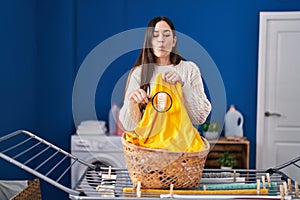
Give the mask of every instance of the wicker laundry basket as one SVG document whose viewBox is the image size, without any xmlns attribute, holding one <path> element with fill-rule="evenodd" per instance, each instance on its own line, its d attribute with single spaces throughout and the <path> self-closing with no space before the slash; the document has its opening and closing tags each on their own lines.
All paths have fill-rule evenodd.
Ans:
<svg viewBox="0 0 300 200">
<path fill-rule="evenodd" d="M 125 140 L 126 133 L 123 133 L 122 137 L 122 141 L 125 159 L 130 177 L 133 183 L 134 189 L 137 185 L 137 181 L 141 182 L 141 188 L 154 189 L 160 189 L 169 188 L 172 183 L 174 188 L 195 188 L 199 186 L 202 175 L 202 173 L 210 146 L 209 142 L 204 138 L 202 138 L 205 144 L 205 149 L 198 152 L 172 152 L 165 150 L 153 149 L 137 146 Z"/>
<path fill-rule="evenodd" d="M 41 200 L 42 198 L 41 196 L 40 183 L 39 179 L 34 179 L 36 180 L 29 180 L 28 182 L 28 186 L 23 190 L 10 199 L 11 200 Z"/>
</svg>

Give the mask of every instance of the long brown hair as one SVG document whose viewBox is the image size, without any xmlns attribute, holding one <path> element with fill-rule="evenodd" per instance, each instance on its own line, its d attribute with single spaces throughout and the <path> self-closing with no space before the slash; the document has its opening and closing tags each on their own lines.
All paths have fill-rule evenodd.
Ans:
<svg viewBox="0 0 300 200">
<path fill-rule="evenodd" d="M 152 45 L 152 40 L 154 29 L 157 23 L 161 21 L 165 21 L 170 27 L 172 31 L 173 35 L 173 37 L 176 37 L 176 33 L 174 24 L 172 22 L 169 18 L 163 16 L 159 16 L 152 19 L 150 21 L 147 26 L 147 27 L 143 44 L 143 48 L 142 48 L 136 61 L 128 77 L 125 92 L 127 88 L 132 71 L 137 67 L 140 66 L 142 67 L 141 74 L 141 83 L 140 88 L 146 91 L 146 94 L 150 87 L 150 81 L 153 74 L 154 66 L 153 66 L 156 62 L 156 57 L 153 52 Z M 177 41 L 170 53 L 170 60 L 171 64 L 175 65 L 179 64 L 181 60 L 185 59 L 178 54 L 178 50 Z M 145 104 L 139 104 L 139 108 L 141 113 L 143 113 L 145 109 Z"/>
</svg>

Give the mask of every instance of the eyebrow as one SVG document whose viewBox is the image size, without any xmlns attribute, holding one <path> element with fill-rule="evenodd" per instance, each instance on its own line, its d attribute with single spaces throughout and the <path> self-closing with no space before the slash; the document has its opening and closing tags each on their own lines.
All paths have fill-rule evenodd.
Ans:
<svg viewBox="0 0 300 200">
<path fill-rule="evenodd" d="M 166 32 L 170 32 L 172 31 L 168 29 L 163 31 L 165 33 Z M 154 32 L 159 32 L 159 30 L 154 30 Z"/>
</svg>

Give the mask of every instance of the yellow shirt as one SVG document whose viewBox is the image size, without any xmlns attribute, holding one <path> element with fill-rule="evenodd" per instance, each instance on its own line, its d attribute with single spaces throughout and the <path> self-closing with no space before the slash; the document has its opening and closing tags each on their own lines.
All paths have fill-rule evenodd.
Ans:
<svg viewBox="0 0 300 200">
<path fill-rule="evenodd" d="M 197 65 L 190 61 L 182 61 L 177 65 L 162 66 L 154 65 L 153 76 L 150 81 L 150 86 L 152 89 L 156 77 L 159 73 L 163 73 L 166 71 L 174 71 L 179 74 L 184 82 L 184 86 L 182 87 L 183 97 L 184 104 L 191 121 L 194 124 L 200 124 L 204 123 L 211 110 L 211 105 L 205 94 L 202 80 L 200 71 Z M 137 120 L 133 120 L 135 115 L 131 108 L 131 103 L 129 100 L 129 95 L 136 89 L 140 88 L 141 82 L 141 74 L 142 66 L 137 66 L 133 71 L 130 77 L 125 95 L 124 102 L 120 110 L 120 114 L 119 118 L 125 130 L 132 131 L 137 126 L 138 122 Z"/>
<path fill-rule="evenodd" d="M 182 95 L 182 91 L 180 83 L 174 84 L 170 84 L 163 81 L 161 74 L 157 74 L 151 94 L 152 97 L 158 92 L 165 91 L 172 97 L 172 107 L 166 112 L 157 112 L 153 107 L 151 103 L 147 105 L 142 119 L 137 125 L 133 131 L 126 132 L 126 141 L 127 141 L 136 145 L 149 148 L 159 149 L 163 149 L 175 152 L 195 152 L 205 148 L 204 143 L 196 128 L 192 124 L 183 103 Z"/>
</svg>

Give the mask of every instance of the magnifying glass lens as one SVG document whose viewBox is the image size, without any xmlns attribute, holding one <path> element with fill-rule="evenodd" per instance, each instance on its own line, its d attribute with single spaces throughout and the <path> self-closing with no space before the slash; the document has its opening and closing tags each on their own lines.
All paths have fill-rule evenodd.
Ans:
<svg viewBox="0 0 300 200">
<path fill-rule="evenodd" d="M 172 99 L 170 95 L 168 93 L 164 92 L 158 92 L 149 100 L 151 101 L 153 106 L 156 111 L 161 112 L 166 112 L 171 108 L 172 104 Z"/>
</svg>

